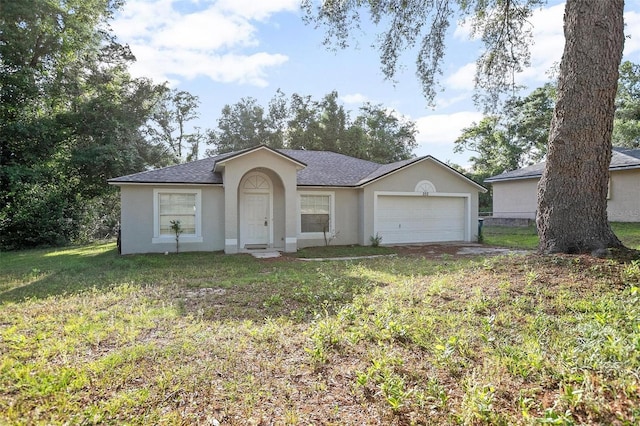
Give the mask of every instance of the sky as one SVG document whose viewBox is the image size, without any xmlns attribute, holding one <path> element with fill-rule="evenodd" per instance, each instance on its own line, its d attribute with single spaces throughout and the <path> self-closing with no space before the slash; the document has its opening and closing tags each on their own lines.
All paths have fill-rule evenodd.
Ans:
<svg viewBox="0 0 640 426">
<path fill-rule="evenodd" d="M 380 64 L 379 53 L 373 45 L 383 29 L 369 24 L 355 34 L 349 47 L 343 50 L 331 50 L 324 46 L 325 31 L 304 23 L 299 0 L 126 0 L 124 7 L 116 15 L 111 27 L 121 43 L 129 44 L 137 60 L 129 69 L 134 77 L 150 77 L 157 83 L 168 82 L 171 87 L 199 96 L 201 116 L 191 124 L 204 128 L 215 128 L 223 106 L 236 104 L 243 97 L 254 97 L 264 108 L 279 88 L 289 97 L 294 93 L 311 96 L 316 100 L 335 90 L 345 109 L 355 115 L 364 101 L 379 105 L 416 122 L 418 147 L 413 151 L 416 156 L 431 155 L 440 160 L 467 166 L 472 152 L 454 153 L 454 142 L 466 127 L 482 119 L 482 112 L 472 103 L 475 62 L 483 45 L 470 38 L 468 25 L 453 23 L 449 29 L 440 88 L 433 107 L 427 104 L 415 73 L 415 54 L 409 50 L 400 57 L 400 69 L 393 81 L 385 80 Z M 516 78 L 527 87 L 523 95 L 549 81 L 549 70 L 560 61 L 564 42 L 562 25 L 564 2 L 550 0 L 546 7 L 535 11 L 531 19 L 534 41 L 531 51 L 531 66 Z M 640 0 L 626 0 L 625 5 L 625 42 L 624 59 L 640 64 Z"/>
</svg>

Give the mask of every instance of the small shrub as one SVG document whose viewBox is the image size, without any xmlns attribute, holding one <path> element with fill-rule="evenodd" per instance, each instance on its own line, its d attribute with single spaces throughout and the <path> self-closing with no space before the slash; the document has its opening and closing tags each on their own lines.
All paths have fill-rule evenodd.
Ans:
<svg viewBox="0 0 640 426">
<path fill-rule="evenodd" d="M 183 231 L 179 220 L 173 220 L 169 222 L 171 223 L 171 229 L 173 230 L 175 234 L 176 244 L 176 254 L 179 253 L 179 239 L 180 235 Z"/>
<path fill-rule="evenodd" d="M 372 247 L 379 247 L 381 243 L 382 239 L 382 235 L 381 237 L 377 232 L 375 236 L 370 236 L 370 242 Z"/>
</svg>

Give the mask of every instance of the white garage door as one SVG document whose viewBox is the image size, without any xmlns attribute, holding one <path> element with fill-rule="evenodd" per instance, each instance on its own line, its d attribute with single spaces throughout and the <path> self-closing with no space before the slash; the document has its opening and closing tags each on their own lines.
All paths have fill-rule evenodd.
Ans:
<svg viewBox="0 0 640 426">
<path fill-rule="evenodd" d="M 461 241 L 465 240 L 465 198 L 461 197 L 385 196 L 378 196 L 376 216 L 376 231 L 382 238 L 382 244 L 417 243 L 430 242 Z"/>
</svg>

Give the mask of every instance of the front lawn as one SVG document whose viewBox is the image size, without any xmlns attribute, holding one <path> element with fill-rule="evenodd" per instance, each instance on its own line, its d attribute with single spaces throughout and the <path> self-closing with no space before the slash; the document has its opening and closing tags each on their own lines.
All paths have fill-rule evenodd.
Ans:
<svg viewBox="0 0 640 426">
<path fill-rule="evenodd" d="M 483 226 L 484 244 L 514 248 L 535 250 L 538 245 L 538 238 L 535 226 L 525 227 Z M 611 222 L 611 226 L 613 230 L 618 237 L 627 247 L 640 250 L 640 223 Z"/>
<path fill-rule="evenodd" d="M 247 255 L 225 255 L 218 253 L 118 256 L 112 243 L 62 249 L 0 253 L 0 424 L 218 424 L 225 425 L 390 424 L 639 424 L 640 414 L 640 261 L 625 264 L 582 256 L 507 256 L 458 260 L 450 256 L 438 259 L 401 255 L 346 261 L 305 262 L 291 258 L 260 260 Z"/>
</svg>

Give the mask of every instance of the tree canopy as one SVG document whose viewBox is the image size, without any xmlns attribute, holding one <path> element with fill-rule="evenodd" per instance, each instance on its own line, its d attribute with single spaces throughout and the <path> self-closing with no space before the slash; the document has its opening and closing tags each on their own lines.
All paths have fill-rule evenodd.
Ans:
<svg viewBox="0 0 640 426">
<path fill-rule="evenodd" d="M 501 95 L 512 92 L 517 87 L 512 74 L 522 71 L 529 63 L 530 55 L 529 48 L 532 38 L 532 29 L 529 22 L 533 9 L 544 4 L 546 0 L 453 0 L 407 0 L 399 3 L 393 0 L 370 1 L 360 0 L 328 1 L 303 0 L 302 5 L 307 22 L 325 30 L 325 45 L 340 48 L 348 47 L 354 31 L 360 29 L 360 24 L 367 12 L 372 22 L 381 29 L 378 39 L 377 48 L 379 52 L 382 71 L 387 78 L 392 80 L 400 66 L 403 53 L 417 47 L 416 74 L 422 85 L 423 93 L 428 103 L 433 105 L 439 86 L 439 78 L 442 74 L 442 63 L 446 50 L 445 39 L 451 23 L 460 20 L 469 22 L 472 36 L 480 39 L 486 48 L 477 59 L 476 86 L 480 89 L 476 96 L 478 102 L 489 110 L 498 105 Z"/>
<path fill-rule="evenodd" d="M 380 105 L 365 104 L 360 107 L 356 116 L 352 118 L 351 113 L 338 103 L 338 93 L 334 91 L 317 100 L 294 93 L 288 102 L 283 91 L 278 90 L 265 109 L 254 98 L 244 98 L 233 105 L 225 105 L 218 121 L 217 130 L 209 130 L 209 143 L 215 147 L 209 152 L 213 154 L 243 149 L 262 144 L 277 148 L 332 151 L 380 163 L 386 163 L 411 158 L 413 149 L 417 146 L 415 136 L 417 131 L 414 122 L 385 109 Z"/>
<path fill-rule="evenodd" d="M 556 100 L 556 84 L 548 83 L 524 97 L 515 97 L 507 101 L 501 111 L 496 115 L 488 116 L 464 129 L 462 134 L 455 142 L 455 152 L 473 152 L 471 159 L 472 173 L 483 178 L 536 163 L 543 160 L 546 155 L 550 124 Z M 613 131 L 613 146 L 635 148 L 640 147 L 640 72 L 640 66 L 629 61 L 621 63 Z"/>
<path fill-rule="evenodd" d="M 134 58 L 128 47 L 117 43 L 108 28 L 108 23 L 122 2 L 118 0 L 46 0 L 33 2 L 0 0 L 0 142 L 0 249 L 62 244 L 113 232 L 117 225 L 118 204 L 114 189 L 106 185 L 109 178 L 169 164 L 173 159 L 165 141 L 151 139 L 145 130 L 159 107 L 165 101 L 166 87 L 154 84 L 149 79 L 133 79 L 126 68 Z"/>
</svg>

